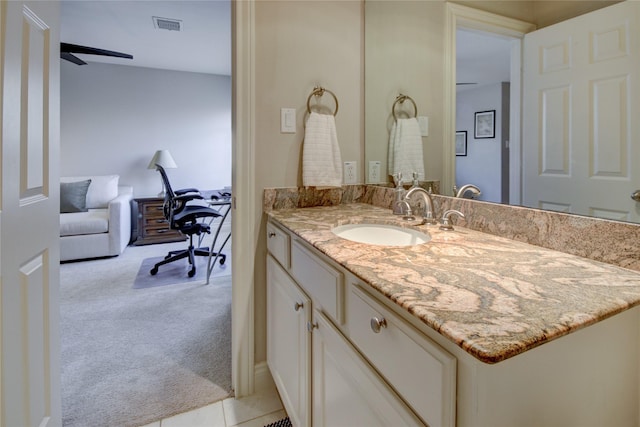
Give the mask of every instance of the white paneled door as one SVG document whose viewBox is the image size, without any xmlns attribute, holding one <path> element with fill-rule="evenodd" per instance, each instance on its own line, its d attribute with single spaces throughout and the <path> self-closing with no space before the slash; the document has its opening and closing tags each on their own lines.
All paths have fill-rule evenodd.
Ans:
<svg viewBox="0 0 640 427">
<path fill-rule="evenodd" d="M 55 1 L 12 1 L 0 1 L 0 90 L 2 94 L 0 148 L 1 167 L 0 184 L 0 351 L 1 357 L 0 426 L 61 426 L 60 403 L 58 321 L 59 251 L 58 247 L 59 223 L 59 3 Z"/>
<path fill-rule="evenodd" d="M 524 41 L 523 115 L 523 204 L 528 206 L 635 222 L 640 222 L 640 204 L 630 198 L 631 194 L 640 188 L 640 132 L 638 116 L 640 112 L 640 52 L 638 18 L 640 2 L 627 1 L 527 34 Z"/>
</svg>

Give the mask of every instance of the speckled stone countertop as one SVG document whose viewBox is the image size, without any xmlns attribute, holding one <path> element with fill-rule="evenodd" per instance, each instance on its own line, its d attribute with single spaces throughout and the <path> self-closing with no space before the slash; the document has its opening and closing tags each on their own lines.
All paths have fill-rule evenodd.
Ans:
<svg viewBox="0 0 640 427">
<path fill-rule="evenodd" d="M 631 270 L 457 226 L 454 231 L 442 231 L 436 226 L 415 226 L 416 222 L 404 222 L 389 210 L 366 204 L 356 203 L 319 207 L 273 210 L 267 215 L 340 264 L 391 300 L 484 363 L 496 363 L 640 304 L 640 273 Z M 408 247 L 393 247 L 369 245 L 343 239 L 330 232 L 335 225 L 362 223 L 399 224 L 428 232 L 432 238 L 429 243 Z"/>
</svg>

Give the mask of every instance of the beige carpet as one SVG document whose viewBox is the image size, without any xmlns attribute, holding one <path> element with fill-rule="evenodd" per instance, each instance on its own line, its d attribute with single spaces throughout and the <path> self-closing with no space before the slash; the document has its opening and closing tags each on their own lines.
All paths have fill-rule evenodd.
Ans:
<svg viewBox="0 0 640 427">
<path fill-rule="evenodd" d="M 133 290 L 132 285 L 143 259 L 180 247 L 182 243 L 174 244 L 128 247 L 120 257 L 61 264 L 61 349 L 63 416 L 63 426 L 138 426 L 223 399 L 231 395 L 231 276 L 214 277 L 209 285 L 196 282 Z"/>
</svg>

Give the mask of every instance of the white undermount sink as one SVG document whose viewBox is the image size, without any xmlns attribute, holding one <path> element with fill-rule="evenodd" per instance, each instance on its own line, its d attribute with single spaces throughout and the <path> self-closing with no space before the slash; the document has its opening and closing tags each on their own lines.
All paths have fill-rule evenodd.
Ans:
<svg viewBox="0 0 640 427">
<path fill-rule="evenodd" d="M 372 224 L 366 224 L 351 224 L 334 227 L 331 231 L 338 236 L 345 239 L 365 244 L 391 246 L 411 246 L 426 243 L 431 239 L 430 235 L 413 229 L 390 225 Z"/>
</svg>

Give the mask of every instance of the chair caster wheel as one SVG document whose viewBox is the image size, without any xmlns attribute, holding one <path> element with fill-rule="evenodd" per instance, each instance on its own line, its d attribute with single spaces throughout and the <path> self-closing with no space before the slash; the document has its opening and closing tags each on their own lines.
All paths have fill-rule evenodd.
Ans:
<svg viewBox="0 0 640 427">
<path fill-rule="evenodd" d="M 158 271 L 158 268 L 155 267 L 151 269 L 150 272 L 151 275 L 156 275 Z"/>
<path fill-rule="evenodd" d="M 219 261 L 220 266 L 221 265 L 225 265 L 224 264 L 226 260 L 226 257 L 222 257 Z"/>
<path fill-rule="evenodd" d="M 188 273 L 188 277 L 192 277 L 194 276 L 196 272 L 195 268 L 193 269 L 191 269 Z"/>
</svg>

